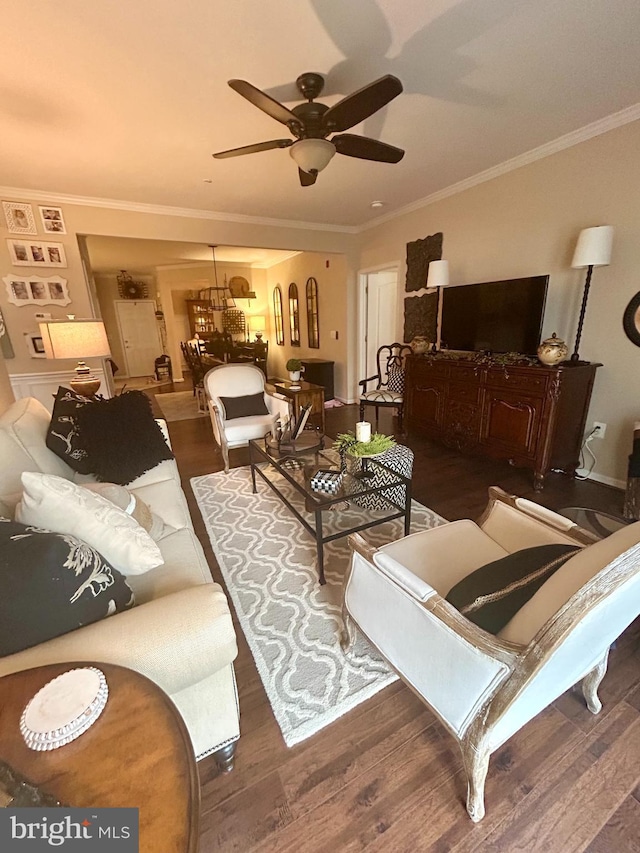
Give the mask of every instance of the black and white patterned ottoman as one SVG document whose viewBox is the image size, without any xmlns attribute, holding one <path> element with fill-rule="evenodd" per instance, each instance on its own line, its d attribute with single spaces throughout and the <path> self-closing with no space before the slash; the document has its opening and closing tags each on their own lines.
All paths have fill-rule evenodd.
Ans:
<svg viewBox="0 0 640 853">
<path fill-rule="evenodd" d="M 385 496 L 399 506 L 404 506 L 405 500 L 405 488 L 401 486 L 396 486 L 377 494 L 370 494 L 359 496 L 350 496 L 349 500 L 355 504 L 365 509 L 376 510 L 390 510 L 391 506 L 382 498 Z M 396 445 L 375 458 L 408 479 L 412 477 L 414 454 L 410 448 L 402 445 Z M 367 485 L 373 487 L 381 485 L 392 480 L 392 475 L 372 463 L 369 467 L 369 471 L 373 472 L 373 476 L 367 480 Z M 353 475 L 362 471 L 363 459 L 358 457 L 351 457 L 347 456 L 347 471 Z M 347 476 L 344 481 L 345 490 L 350 494 L 349 483 L 351 478 Z"/>
</svg>

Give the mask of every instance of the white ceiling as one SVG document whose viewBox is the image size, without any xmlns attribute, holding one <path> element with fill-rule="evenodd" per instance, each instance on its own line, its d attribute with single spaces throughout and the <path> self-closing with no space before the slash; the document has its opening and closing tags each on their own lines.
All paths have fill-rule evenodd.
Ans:
<svg viewBox="0 0 640 853">
<path fill-rule="evenodd" d="M 3 39 L 0 84 L 0 185 L 51 192 L 271 218 L 354 226 L 393 211 L 640 101 L 640 63 L 638 59 L 640 0 L 270 0 L 136 0 L 127 3 L 110 0 L 33 0 L 3 4 Z M 292 81 L 308 69 L 326 74 L 326 88 L 319 100 L 330 104 L 388 72 L 400 77 L 405 91 L 382 111 L 353 130 L 406 149 L 405 159 L 395 166 L 336 156 L 312 187 L 300 188 L 295 164 L 283 149 L 220 161 L 212 160 L 212 152 L 289 135 L 286 129 L 226 86 L 229 78 L 243 78 L 290 106 L 301 100 Z M 382 211 L 369 208 L 378 199 L 386 202 Z"/>
</svg>

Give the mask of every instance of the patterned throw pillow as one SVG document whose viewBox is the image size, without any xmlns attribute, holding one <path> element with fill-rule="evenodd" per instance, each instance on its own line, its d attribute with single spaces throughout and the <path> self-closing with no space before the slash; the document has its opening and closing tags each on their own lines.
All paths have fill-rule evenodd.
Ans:
<svg viewBox="0 0 640 853">
<path fill-rule="evenodd" d="M 122 575 L 91 547 L 73 536 L 61 535 L 6 519 L 0 519 L 0 656 L 12 654 L 129 608 L 135 604 L 133 593 Z"/>
<path fill-rule="evenodd" d="M 46 446 L 70 466 L 75 471 L 82 474 L 91 473 L 88 456 L 80 437 L 77 419 L 80 408 L 87 404 L 92 402 L 92 398 L 79 395 L 67 388 L 60 386 L 56 394 L 52 416 L 46 438 Z"/>
<path fill-rule="evenodd" d="M 524 605 L 553 574 L 580 549 L 572 545 L 551 544 L 522 549 L 479 568 L 454 585 L 445 598 L 470 621 L 492 634 L 498 634 Z"/>
<path fill-rule="evenodd" d="M 387 386 L 388 390 L 401 394 L 404 393 L 405 373 L 403 369 L 397 366 L 391 365 L 388 371 L 388 381 Z"/>
</svg>

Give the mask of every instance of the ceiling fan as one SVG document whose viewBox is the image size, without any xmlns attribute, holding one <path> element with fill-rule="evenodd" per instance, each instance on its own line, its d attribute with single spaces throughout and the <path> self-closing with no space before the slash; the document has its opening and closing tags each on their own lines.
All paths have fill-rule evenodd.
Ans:
<svg viewBox="0 0 640 853">
<path fill-rule="evenodd" d="M 344 98 L 331 107 L 315 101 L 323 89 L 324 79 L 319 73 L 307 72 L 297 77 L 296 86 L 307 101 L 289 109 L 247 81 L 235 79 L 228 81 L 230 87 L 268 115 L 287 126 L 295 139 L 276 139 L 215 153 L 213 158 L 222 159 L 279 148 L 290 148 L 290 154 L 298 166 L 301 186 L 313 186 L 319 172 L 326 167 L 335 153 L 357 158 L 392 163 L 398 163 L 404 155 L 404 150 L 371 138 L 342 132 L 358 124 L 379 110 L 403 91 L 402 83 L 394 75 L 386 75 Z M 335 133 L 331 139 L 326 138 Z"/>
</svg>

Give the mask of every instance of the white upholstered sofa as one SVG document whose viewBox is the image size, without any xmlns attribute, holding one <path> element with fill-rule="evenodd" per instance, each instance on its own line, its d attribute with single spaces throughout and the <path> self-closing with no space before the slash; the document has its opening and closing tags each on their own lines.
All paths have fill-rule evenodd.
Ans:
<svg viewBox="0 0 640 853">
<path fill-rule="evenodd" d="M 422 531 L 376 549 L 357 534 L 349 538 L 354 551 L 344 590 L 345 652 L 350 653 L 356 625 L 380 651 L 403 680 L 432 709 L 460 745 L 468 782 L 467 811 L 474 822 L 484 816 L 484 787 L 490 755 L 552 701 L 579 682 L 590 712 L 597 714 L 602 706 L 596 692 L 606 672 L 609 646 L 640 613 L 640 521 L 600 541 L 561 516 L 528 500 L 512 497 L 493 486 L 488 506 L 478 523 L 465 519 Z M 453 586 L 476 570 L 521 549 L 550 544 L 576 545 L 579 549 L 535 593 L 494 637 L 468 620 L 445 599 Z"/>
<path fill-rule="evenodd" d="M 212 578 L 201 546 L 194 532 L 175 460 L 164 461 L 128 485 L 168 526 L 158 544 L 166 562 L 151 571 L 126 578 L 136 597 L 136 607 L 17 653 L 0 658 L 0 675 L 55 662 L 74 661 L 102 661 L 126 666 L 151 678 L 171 697 L 185 720 L 198 759 L 215 752 L 220 768 L 231 769 L 239 728 L 239 709 L 232 661 L 237 655 L 236 637 L 225 594 Z M 0 515 L 11 517 L 21 491 L 21 474 L 25 471 L 37 471 L 81 482 L 93 478 L 79 476 L 45 446 L 50 415 L 44 406 L 32 397 L 18 400 L 0 418 Z"/>
</svg>

